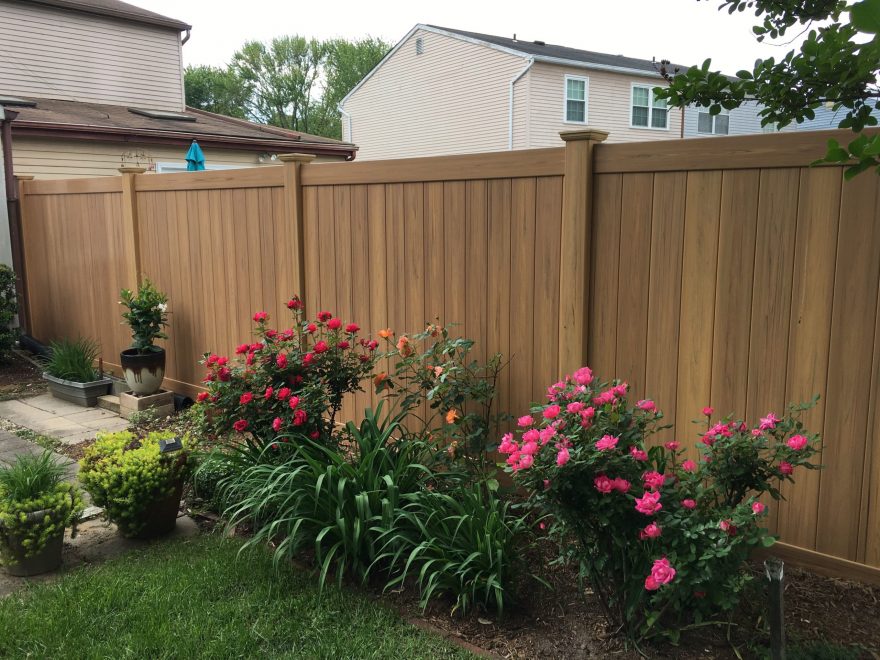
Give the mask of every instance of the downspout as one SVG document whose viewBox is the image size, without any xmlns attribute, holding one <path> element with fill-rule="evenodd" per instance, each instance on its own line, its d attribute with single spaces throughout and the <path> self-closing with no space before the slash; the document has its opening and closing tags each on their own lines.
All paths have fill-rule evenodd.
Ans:
<svg viewBox="0 0 880 660">
<path fill-rule="evenodd" d="M 338 110 L 346 122 L 348 130 L 348 142 L 353 144 L 352 125 L 352 118 L 350 114 L 344 110 L 343 104 L 341 103 L 336 106 Z"/>
<path fill-rule="evenodd" d="M 12 149 L 11 123 L 18 115 L 18 113 L 9 109 L 0 107 L 0 140 L 2 140 L 2 148 L 4 168 L 4 176 L 7 199 L 9 203 L 17 200 L 17 190 L 13 170 Z"/>
<path fill-rule="evenodd" d="M 514 110 L 514 89 L 515 83 L 523 77 L 530 69 L 535 61 L 534 57 L 528 57 L 526 66 L 509 82 L 509 111 L 508 134 L 508 150 L 513 150 L 513 145 Z"/>
<path fill-rule="evenodd" d="M 185 45 L 189 40 L 191 36 L 191 29 L 188 28 L 184 37 L 181 41 L 181 46 Z"/>
<path fill-rule="evenodd" d="M 11 123 L 18 117 L 18 112 L 0 106 L 0 140 L 2 146 L 4 177 L 6 192 L 6 205 L 8 213 L 9 233 L 12 267 L 17 277 L 15 283 L 18 308 L 18 322 L 23 334 L 29 334 L 30 329 L 26 279 L 25 280 L 23 247 L 21 235 L 21 226 L 20 203 L 18 193 L 18 183 L 15 178 L 13 170 L 12 137 Z"/>
</svg>

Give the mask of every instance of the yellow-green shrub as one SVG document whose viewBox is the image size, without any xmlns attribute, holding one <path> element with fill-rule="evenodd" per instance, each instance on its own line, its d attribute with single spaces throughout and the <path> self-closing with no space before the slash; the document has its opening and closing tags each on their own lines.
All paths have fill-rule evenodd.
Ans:
<svg viewBox="0 0 880 660">
<path fill-rule="evenodd" d="M 117 525 L 123 536 L 137 535 L 145 525 L 144 517 L 154 502 L 171 495 L 180 482 L 188 477 L 193 465 L 189 436 L 182 438 L 183 449 L 165 454 L 160 453 L 159 440 L 174 438 L 173 432 L 154 432 L 141 439 L 132 433 L 126 432 L 100 434 L 94 444 L 86 450 L 81 463 L 80 480 L 97 505 L 104 507 L 106 516 Z"/>
</svg>

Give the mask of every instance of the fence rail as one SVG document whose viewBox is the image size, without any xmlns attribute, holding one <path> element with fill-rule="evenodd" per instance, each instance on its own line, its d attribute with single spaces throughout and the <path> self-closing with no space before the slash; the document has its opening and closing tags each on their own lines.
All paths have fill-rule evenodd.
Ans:
<svg viewBox="0 0 880 660">
<path fill-rule="evenodd" d="M 826 570 L 880 581 L 880 185 L 870 174 L 845 183 L 840 166 L 808 167 L 835 132 L 784 134 L 650 143 L 604 144 L 601 130 L 566 134 L 566 148 L 380 162 L 311 164 L 306 156 L 285 156 L 279 168 L 147 176 L 128 172 L 117 178 L 21 182 L 28 330 L 39 340 L 86 334 L 102 342 L 105 364 L 118 369 L 116 357 L 129 340 L 119 321 L 118 291 L 147 275 L 172 298 L 167 385 L 192 396 L 200 387 L 199 357 L 205 350 L 228 351 L 251 334 L 250 315 L 259 308 L 284 319 L 286 296 L 301 291 L 310 313 L 326 307 L 375 331 L 385 326 L 415 332 L 434 319 L 458 323 L 460 332 L 475 339 L 481 356 L 500 350 L 511 359 L 500 385 L 501 408 L 523 412 L 562 373 L 587 362 L 604 376 L 627 379 L 637 397 L 652 396 L 674 425 L 663 438 L 695 439 L 691 421 L 705 404 L 750 419 L 820 393 L 821 403 L 806 416 L 807 427 L 824 432 L 823 472 L 801 473 L 772 520 L 789 555 Z M 372 399 L 365 394 L 346 404 L 351 416 Z"/>
</svg>

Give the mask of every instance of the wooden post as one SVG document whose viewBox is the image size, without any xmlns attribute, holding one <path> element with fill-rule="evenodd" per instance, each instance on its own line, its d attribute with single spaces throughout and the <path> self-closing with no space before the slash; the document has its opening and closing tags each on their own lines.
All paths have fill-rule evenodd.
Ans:
<svg viewBox="0 0 880 660">
<path fill-rule="evenodd" d="M 13 190 L 7 192 L 7 204 L 10 240 L 13 264 L 13 269 L 16 274 L 16 298 L 18 309 L 18 319 L 21 332 L 27 336 L 31 333 L 31 324 L 27 283 L 26 265 L 24 255 L 23 218 L 23 191 L 25 182 L 33 180 L 34 175 L 13 175 Z"/>
<path fill-rule="evenodd" d="M 139 238 L 138 215 L 135 181 L 136 176 L 145 172 L 145 168 L 139 167 L 119 167 L 122 180 L 122 213 L 124 246 L 126 258 L 128 287 L 135 291 L 140 287 L 142 274 L 141 267 L 141 258 L 139 246 Z"/>
<path fill-rule="evenodd" d="M 607 138 L 609 132 L 588 128 L 583 130 L 561 132 L 560 136 L 565 142 L 564 180 L 563 187 L 560 265 L 559 332 L 558 370 L 560 377 L 586 364 L 590 295 L 591 245 L 593 194 L 593 147 Z"/>
<path fill-rule="evenodd" d="M 297 259 L 293 271 L 292 292 L 297 294 L 304 302 L 306 298 L 305 291 L 306 284 L 305 279 L 304 229 L 302 189 L 301 178 L 301 168 L 315 159 L 315 155 L 309 154 L 292 153 L 278 155 L 278 159 L 282 161 L 285 170 L 284 179 L 287 216 L 291 222 L 291 240 L 290 249 L 291 257 Z"/>
</svg>

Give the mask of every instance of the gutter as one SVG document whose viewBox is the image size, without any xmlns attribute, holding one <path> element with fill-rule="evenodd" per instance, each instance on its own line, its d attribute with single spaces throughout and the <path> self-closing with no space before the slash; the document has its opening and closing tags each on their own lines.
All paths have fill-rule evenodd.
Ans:
<svg viewBox="0 0 880 660">
<path fill-rule="evenodd" d="M 535 61 L 535 57 L 528 57 L 526 66 L 513 78 L 509 81 L 509 110 L 508 133 L 508 151 L 513 149 L 514 104 L 514 89 L 515 83 L 521 79 L 531 68 Z"/>
</svg>

